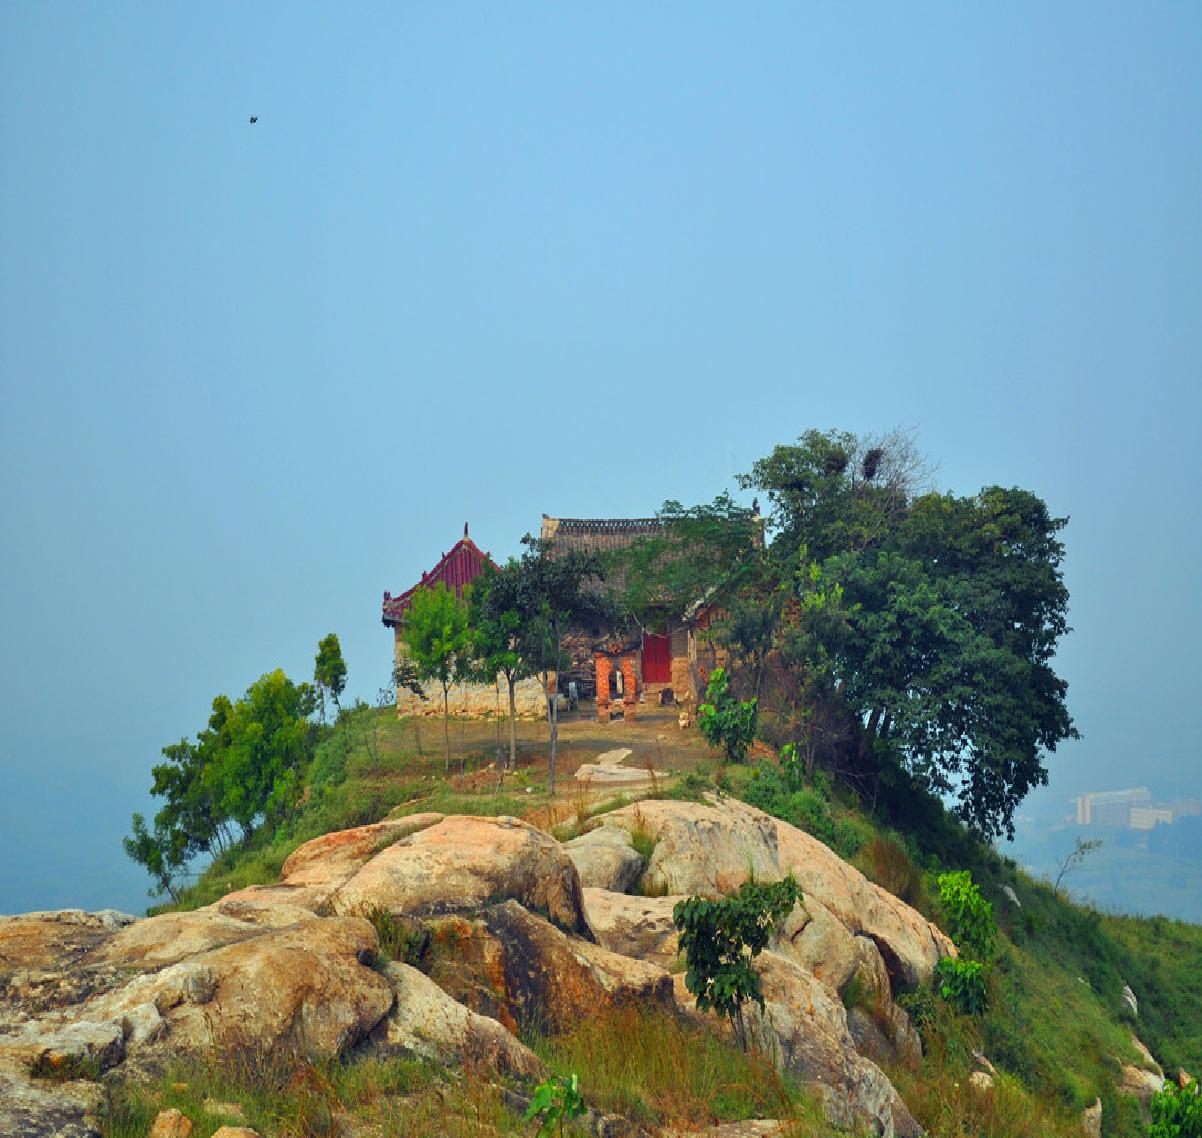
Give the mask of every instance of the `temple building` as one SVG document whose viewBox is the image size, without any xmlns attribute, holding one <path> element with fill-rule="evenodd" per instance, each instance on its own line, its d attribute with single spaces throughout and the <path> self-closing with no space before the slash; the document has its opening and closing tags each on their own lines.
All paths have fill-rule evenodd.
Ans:
<svg viewBox="0 0 1202 1138">
<path fill-rule="evenodd" d="M 571 668 L 565 675 L 565 681 L 576 680 L 583 693 L 596 696 L 598 719 L 608 721 L 612 705 L 620 700 L 625 718 L 635 718 L 637 702 L 670 702 L 694 705 L 710 671 L 721 662 L 714 647 L 699 636 L 712 614 L 700 597 L 683 612 L 664 606 L 647 625 L 623 632 L 603 629 L 581 630 L 574 639 Z M 657 518 L 610 519 L 554 518 L 543 514 L 539 538 L 551 555 L 560 550 L 605 556 L 626 550 L 640 540 L 664 536 L 666 524 Z M 606 584 L 613 591 L 620 592 L 622 581 L 610 578 Z"/>
<path fill-rule="evenodd" d="M 394 631 L 394 659 L 398 665 L 405 659 L 406 648 L 402 635 L 406 612 L 417 589 L 421 587 L 434 588 L 440 584 L 462 597 L 466 587 L 488 568 L 497 569 L 489 553 L 481 550 L 470 538 L 465 522 L 463 536 L 418 582 L 396 597 L 386 590 L 383 598 L 382 623 Z M 448 692 L 448 709 L 453 716 L 508 715 L 507 684 L 502 676 L 493 684 L 456 682 Z M 398 715 L 442 715 L 441 690 L 428 689 L 426 701 L 410 691 L 398 686 L 396 701 Z M 529 717 L 546 717 L 546 703 L 540 683 L 533 678 L 518 683 L 514 692 L 518 716 Z"/>
</svg>

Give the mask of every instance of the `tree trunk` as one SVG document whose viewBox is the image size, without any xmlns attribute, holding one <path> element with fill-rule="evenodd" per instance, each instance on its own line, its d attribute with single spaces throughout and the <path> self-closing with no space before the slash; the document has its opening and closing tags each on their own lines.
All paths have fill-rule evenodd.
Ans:
<svg viewBox="0 0 1202 1138">
<path fill-rule="evenodd" d="M 449 739 L 449 690 L 448 685 L 444 682 L 443 686 L 444 700 L 444 754 L 445 758 L 444 767 L 444 778 L 449 774 L 449 760 L 450 756 Z"/>
<path fill-rule="evenodd" d="M 509 718 L 509 769 L 516 770 L 516 726 L 515 677 L 511 675 L 508 678 Z"/>
</svg>

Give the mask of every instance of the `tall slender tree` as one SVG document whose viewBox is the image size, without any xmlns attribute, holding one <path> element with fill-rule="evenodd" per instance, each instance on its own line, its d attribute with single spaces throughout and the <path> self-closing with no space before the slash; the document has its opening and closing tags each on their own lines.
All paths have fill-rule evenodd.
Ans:
<svg viewBox="0 0 1202 1138">
<path fill-rule="evenodd" d="M 468 625 L 468 605 L 462 598 L 439 582 L 434 588 L 422 587 L 417 589 L 406 612 L 401 637 L 420 681 L 438 681 L 443 691 L 445 771 L 449 772 L 450 749 L 449 740 L 449 689 L 458 672 L 470 670 L 470 639 Z"/>
</svg>

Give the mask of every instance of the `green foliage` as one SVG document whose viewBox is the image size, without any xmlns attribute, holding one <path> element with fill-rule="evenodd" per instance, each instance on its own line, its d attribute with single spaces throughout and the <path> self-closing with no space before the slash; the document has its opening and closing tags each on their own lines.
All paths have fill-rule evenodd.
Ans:
<svg viewBox="0 0 1202 1138">
<path fill-rule="evenodd" d="M 183 739 L 162 749 L 166 762 L 153 767 L 152 795 L 165 799 L 150 828 L 141 814 L 134 814 L 131 834 L 123 842 L 127 854 L 150 872 L 157 891 L 178 895 L 177 880 L 195 856 L 228 850 L 234 839 L 230 826 L 237 825 L 245 842 L 260 823 L 277 824 L 291 814 L 301 794 L 301 782 L 314 748 L 315 729 L 308 719 L 314 708 L 314 690 L 308 684 L 293 684 L 280 669 L 261 676 L 235 704 L 222 694 L 214 699 L 208 726 L 197 735 L 195 744 Z"/>
<path fill-rule="evenodd" d="M 801 900 L 801 891 L 791 875 L 770 885 L 748 880 L 736 892 L 716 901 L 694 896 L 676 903 L 672 917 L 678 932 L 679 946 L 687 961 L 686 987 L 696 998 L 697 1007 L 703 1011 L 711 1008 L 730 1019 L 744 1046 L 748 1043 L 741 1010 L 748 999 L 764 1007 L 761 983 L 750 962 L 768 945 L 778 922 Z"/>
<path fill-rule="evenodd" d="M 758 700 L 739 701 L 729 692 L 729 679 L 724 668 L 716 668 L 709 677 L 704 702 L 698 707 L 698 726 L 702 735 L 713 747 L 722 747 L 729 762 L 741 763 L 745 761 L 750 745 L 755 740 Z"/>
<path fill-rule="evenodd" d="M 557 1131 L 561 1137 L 564 1132 L 564 1124 L 584 1114 L 586 1108 L 579 1090 L 577 1073 L 564 1076 L 550 1076 L 536 1087 L 532 1098 L 524 1117 L 525 1122 L 540 1119 L 537 1134 L 540 1138 L 551 1135 Z"/>
<path fill-rule="evenodd" d="M 978 961 L 986 963 L 993 958 L 997 930 L 992 904 L 983 898 L 969 870 L 941 874 L 938 879 L 939 892 L 948 932 L 957 945 Z"/>
<path fill-rule="evenodd" d="M 1202 1138 L 1202 1089 L 1196 1079 L 1183 1088 L 1168 1081 L 1151 1101 L 1151 1124 L 1148 1134 L 1149 1138 Z"/>
<path fill-rule="evenodd" d="M 962 958 L 944 957 L 939 960 L 934 974 L 939 995 L 963 1014 L 976 1016 L 984 1013 L 988 1007 L 988 979 L 986 967 L 981 962 Z"/>
<path fill-rule="evenodd" d="M 420 587 L 415 591 L 404 617 L 401 636 L 418 681 L 436 681 L 441 685 L 443 693 L 445 765 L 449 769 L 450 755 L 449 728 L 449 689 L 457 671 L 468 671 L 470 667 L 470 639 L 468 627 L 468 605 L 462 598 L 439 582 L 434 588 Z"/>
<path fill-rule="evenodd" d="M 1052 516 L 1041 499 L 1024 490 L 988 487 L 971 498 L 927 492 L 925 466 L 910 436 L 898 431 L 879 439 L 859 439 L 849 433 L 809 431 L 793 446 L 779 446 L 741 481 L 766 494 L 773 508 L 771 560 L 794 609 L 778 640 L 783 657 L 797 669 L 800 689 L 815 712 L 814 724 L 840 724 L 853 738 L 853 768 L 861 779 L 878 779 L 889 764 L 900 763 L 939 794 L 956 794 L 960 816 L 985 837 L 1012 833 L 1013 810 L 1031 788 L 1047 781 L 1042 757 L 1076 732 L 1065 704 L 1067 686 L 1051 668 L 1057 642 L 1067 631 L 1067 595 L 1060 568 L 1064 550 L 1058 536 L 1067 520 Z"/>
<path fill-rule="evenodd" d="M 314 683 L 320 695 L 322 722 L 325 718 L 325 700 L 328 694 L 336 708 L 340 708 L 340 697 L 345 687 L 347 675 L 347 667 L 342 655 L 339 639 L 335 633 L 330 633 L 319 641 L 315 660 Z"/>
</svg>

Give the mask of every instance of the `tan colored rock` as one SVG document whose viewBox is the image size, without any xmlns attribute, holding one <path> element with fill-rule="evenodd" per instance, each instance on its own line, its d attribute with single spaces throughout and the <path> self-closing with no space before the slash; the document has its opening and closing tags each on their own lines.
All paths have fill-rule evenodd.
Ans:
<svg viewBox="0 0 1202 1138">
<path fill-rule="evenodd" d="M 885 1138 L 918 1136 L 922 1132 L 887 1077 L 874 1063 L 859 1054 L 848 1029 L 845 1008 L 825 985 L 797 964 L 770 950 L 757 957 L 756 966 L 762 981 L 765 1006 L 763 1013 L 753 1006 L 746 1013 L 750 1030 L 774 1056 L 778 1066 L 799 1076 L 822 1097 L 830 1123 L 843 1129 L 864 1128 Z M 694 997 L 688 993 L 681 975 L 675 979 L 677 1003 L 682 1012 L 719 1030 L 729 1030 L 724 1020 L 696 1012 Z"/>
<path fill-rule="evenodd" d="M 643 857 L 635 850 L 629 833 L 621 827 L 603 825 L 564 844 L 564 849 L 576 867 L 582 887 L 602 889 L 624 894 L 637 880 L 643 868 Z"/>
<path fill-rule="evenodd" d="M 419 915 L 464 912 L 508 897 L 548 914 L 555 924 L 567 931 L 592 938 L 584 912 L 578 875 L 572 862 L 555 839 L 514 817 L 488 818 L 454 816 L 398 840 L 366 863 L 329 898 L 334 913 L 359 914 L 378 906 L 394 913 Z"/>
<path fill-rule="evenodd" d="M 387 1020 L 387 1042 L 419 1056 L 461 1066 L 468 1060 L 476 1060 L 504 1074 L 525 1078 L 541 1077 L 544 1072 L 541 1060 L 495 1020 L 471 1011 L 444 992 L 427 976 L 407 965 L 391 962 L 383 971 L 397 998 Z"/>
<path fill-rule="evenodd" d="M 40 1075 L 94 1077 L 121 1062 L 125 1055 L 124 1033 L 120 1023 L 63 1020 L 61 1015 L 40 1017 L 0 1036 L 0 1055 L 11 1058 Z"/>
<path fill-rule="evenodd" d="M 251 1128 L 242 1126 L 237 1126 L 223 1125 L 213 1132 L 212 1138 L 261 1138 L 257 1131 Z"/>
<path fill-rule="evenodd" d="M 679 959 L 678 936 L 672 917 L 673 908 L 682 897 L 667 896 L 654 898 L 634 896 L 586 887 L 583 891 L 587 916 L 599 944 L 611 952 L 649 962 L 669 971 L 675 968 Z"/>
<path fill-rule="evenodd" d="M 281 882 L 294 886 L 336 886 L 350 878 L 362 865 L 395 841 L 441 822 L 445 816 L 438 813 L 421 813 L 327 834 L 312 840 L 297 848 L 284 863 L 280 874 Z"/>
<path fill-rule="evenodd" d="M 1162 1074 L 1137 1067 L 1130 1064 L 1124 1064 L 1121 1069 L 1120 1091 L 1134 1097 L 1145 1107 L 1149 1106 L 1153 1097 L 1163 1088 L 1165 1080 Z"/>
<path fill-rule="evenodd" d="M 0 1134 L 8 1138 L 96 1138 L 96 1113 L 104 1101 L 104 1089 L 99 1083 L 85 1081 L 53 1082 L 31 1079 L 23 1065 L 11 1059 L 0 1056 Z"/>
<path fill-rule="evenodd" d="M 125 987 L 85 1003 L 78 1014 L 91 1020 L 129 1024 L 131 1044 L 163 1043 L 175 1051 L 205 1052 L 233 1045 L 264 1049 L 298 1046 L 311 1056 L 337 1055 L 370 1032 L 392 1007 L 393 995 L 388 983 L 361 962 L 372 958 L 377 948 L 375 929 L 362 918 L 311 919 L 283 929 L 250 926 L 254 934 L 196 954 L 156 971 L 134 977 Z M 212 928 L 214 913 L 175 914 L 196 919 L 201 928 Z M 180 926 L 181 939 L 200 944 L 204 938 Z M 137 944 L 132 958 L 138 966 L 145 964 L 144 944 Z"/>
<path fill-rule="evenodd" d="M 985 1072 L 980 1070 L 975 1070 L 968 1075 L 968 1084 L 973 1090 L 979 1094 L 987 1094 L 992 1092 L 994 1083 L 992 1076 Z"/>
<path fill-rule="evenodd" d="M 189 1138 L 195 1127 L 189 1118 L 176 1108 L 168 1108 L 159 1111 L 154 1120 L 151 1129 L 149 1138 Z"/>
<path fill-rule="evenodd" d="M 1101 1138 L 1102 1132 L 1102 1102 L 1099 1096 L 1092 1105 L 1084 1109 L 1082 1113 L 1082 1130 L 1087 1138 Z"/>
<path fill-rule="evenodd" d="M 592 942 L 566 934 L 516 902 L 510 901 L 486 909 L 478 921 L 458 919 L 433 924 L 433 977 L 459 1001 L 515 1030 L 532 1025 L 553 1033 L 576 1025 L 581 1018 L 613 1007 L 628 1006 L 672 1008 L 674 1001 L 671 977 L 655 965 L 613 953 Z M 451 944 L 452 968 L 442 966 L 443 944 Z"/>
<path fill-rule="evenodd" d="M 659 840 L 643 877 L 650 891 L 715 896 L 737 889 L 751 874 L 763 881 L 777 880 L 792 871 L 805 897 L 818 902 L 851 932 L 868 936 L 877 944 L 896 983 L 914 986 L 928 978 L 939 958 L 957 952 L 951 941 L 926 918 L 873 883 L 812 836 L 732 798 L 709 795 L 706 802 L 644 801 L 604 816 L 607 823 L 648 830 Z"/>
<path fill-rule="evenodd" d="M 858 971 L 860 964 L 855 935 L 814 896 L 805 897 L 781 923 L 772 947 L 776 951 L 804 967 L 836 992 L 841 991 Z"/>
<path fill-rule="evenodd" d="M 141 971 L 152 971 L 211 950 L 259 936 L 262 931 L 259 927 L 226 915 L 212 908 L 189 912 L 169 913 L 144 919 L 126 927 L 110 938 L 96 954 L 98 959 Z"/>
<path fill-rule="evenodd" d="M 0 972 L 10 973 L 18 969 L 38 970 L 57 969 L 89 952 L 119 929 L 133 923 L 136 918 L 110 910 L 93 912 L 72 909 L 28 913 L 15 916 L 0 916 Z"/>
</svg>

